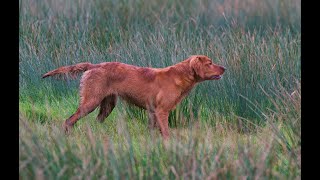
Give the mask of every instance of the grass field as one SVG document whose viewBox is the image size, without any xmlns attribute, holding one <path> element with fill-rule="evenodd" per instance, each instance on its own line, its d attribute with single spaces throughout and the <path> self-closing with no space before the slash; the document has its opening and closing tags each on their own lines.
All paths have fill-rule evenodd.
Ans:
<svg viewBox="0 0 320 180">
<path fill-rule="evenodd" d="M 134 0 L 27 0 L 19 2 L 19 179 L 208 179 L 301 179 L 301 83 L 300 56 L 301 2 L 297 0 L 267 0 L 263 1 L 241 0 L 156 0 L 152 1 Z M 164 147 L 159 131 L 147 129 L 147 113 L 120 101 L 109 117 L 102 124 L 96 121 L 97 110 L 77 122 L 70 136 L 63 133 L 61 126 L 65 119 L 74 113 L 79 102 L 78 91 L 79 79 L 63 81 L 52 79 L 41 79 L 41 75 L 60 66 L 88 61 L 94 63 L 117 61 L 140 66 L 163 67 L 182 61 L 192 54 L 203 54 L 209 56 L 216 63 L 228 68 L 220 81 L 210 81 L 199 84 L 179 106 L 170 114 L 169 121 L 171 138 L 168 147 Z"/>
</svg>

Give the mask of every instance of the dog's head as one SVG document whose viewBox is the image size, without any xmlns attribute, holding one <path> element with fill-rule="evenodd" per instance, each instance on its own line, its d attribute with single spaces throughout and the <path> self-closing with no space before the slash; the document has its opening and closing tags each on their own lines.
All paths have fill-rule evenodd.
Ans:
<svg viewBox="0 0 320 180">
<path fill-rule="evenodd" d="M 196 79 L 200 80 L 198 81 L 211 80 L 217 80 L 221 78 L 222 76 L 222 75 L 226 69 L 225 67 L 218 65 L 213 63 L 211 59 L 206 56 L 202 55 L 195 55 L 190 57 L 190 66 L 191 68 L 194 72 Z"/>
</svg>

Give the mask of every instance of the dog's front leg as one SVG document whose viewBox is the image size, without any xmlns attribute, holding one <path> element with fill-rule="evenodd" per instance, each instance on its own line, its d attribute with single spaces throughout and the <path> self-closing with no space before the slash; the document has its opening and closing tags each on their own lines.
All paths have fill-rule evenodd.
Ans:
<svg viewBox="0 0 320 180">
<path fill-rule="evenodd" d="M 160 130 L 160 132 L 162 136 L 165 139 L 163 140 L 168 140 L 169 138 L 169 133 L 168 120 L 169 112 L 162 110 L 156 110 L 155 113 L 156 121 L 158 126 Z"/>
<path fill-rule="evenodd" d="M 148 116 L 149 124 L 148 122 L 149 128 L 150 129 L 155 129 L 157 126 L 157 124 L 155 112 L 153 112 L 149 110 L 148 111 Z"/>
</svg>

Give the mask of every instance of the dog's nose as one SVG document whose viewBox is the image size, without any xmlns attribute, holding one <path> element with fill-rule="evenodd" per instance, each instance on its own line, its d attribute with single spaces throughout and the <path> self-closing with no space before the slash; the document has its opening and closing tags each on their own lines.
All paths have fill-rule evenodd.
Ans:
<svg viewBox="0 0 320 180">
<path fill-rule="evenodd" d="M 227 68 L 223 66 L 220 67 L 225 71 Z"/>
</svg>

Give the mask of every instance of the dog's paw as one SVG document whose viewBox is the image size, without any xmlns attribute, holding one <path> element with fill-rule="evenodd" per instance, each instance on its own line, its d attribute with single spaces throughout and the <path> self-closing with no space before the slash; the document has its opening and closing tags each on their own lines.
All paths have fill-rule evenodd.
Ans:
<svg viewBox="0 0 320 180">
<path fill-rule="evenodd" d="M 105 117 L 101 115 L 98 115 L 96 118 L 97 121 L 101 123 L 103 123 L 105 119 Z"/>
<path fill-rule="evenodd" d="M 62 128 L 65 134 L 68 135 L 71 133 L 72 126 L 69 125 L 64 122 L 62 125 Z"/>
<path fill-rule="evenodd" d="M 164 138 L 163 141 L 163 146 L 165 150 L 169 150 L 170 146 L 169 138 Z"/>
</svg>

